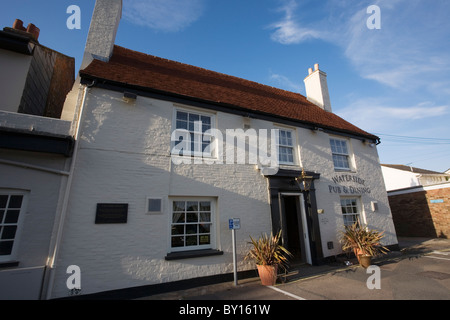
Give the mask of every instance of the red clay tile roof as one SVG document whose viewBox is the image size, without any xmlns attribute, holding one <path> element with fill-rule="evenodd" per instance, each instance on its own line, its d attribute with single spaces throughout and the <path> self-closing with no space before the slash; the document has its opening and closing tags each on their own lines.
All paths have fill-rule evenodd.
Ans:
<svg viewBox="0 0 450 320">
<path fill-rule="evenodd" d="M 303 95 L 287 91 L 201 68 L 145 54 L 115 45 L 111 59 L 107 62 L 95 60 L 87 67 L 79 72 L 82 77 L 96 78 L 122 84 L 126 86 L 133 86 L 186 97 L 228 106 L 233 106 L 305 123 L 316 126 L 377 140 L 377 137 L 364 131 L 332 113 L 326 111 L 308 101 Z"/>
</svg>

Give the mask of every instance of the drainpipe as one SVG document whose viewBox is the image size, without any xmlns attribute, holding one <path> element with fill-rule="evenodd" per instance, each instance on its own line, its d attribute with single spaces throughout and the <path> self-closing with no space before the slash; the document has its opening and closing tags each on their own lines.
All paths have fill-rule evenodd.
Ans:
<svg viewBox="0 0 450 320">
<path fill-rule="evenodd" d="M 91 84 L 85 85 L 83 89 L 84 91 L 81 105 L 79 112 L 75 134 L 74 136 L 75 140 L 74 152 L 72 158 L 71 165 L 68 176 L 62 205 L 61 214 L 56 235 L 55 246 L 49 250 L 51 250 L 47 261 L 47 265 L 48 271 L 46 272 L 47 276 L 44 276 L 44 287 L 45 285 L 46 278 L 48 278 L 48 282 L 45 299 L 47 300 L 51 298 L 54 284 L 56 262 L 58 257 L 61 242 L 63 233 L 63 230 L 67 213 L 68 205 L 72 183 L 79 146 L 79 136 L 83 113 L 89 88 L 95 85 L 95 79 Z"/>
</svg>

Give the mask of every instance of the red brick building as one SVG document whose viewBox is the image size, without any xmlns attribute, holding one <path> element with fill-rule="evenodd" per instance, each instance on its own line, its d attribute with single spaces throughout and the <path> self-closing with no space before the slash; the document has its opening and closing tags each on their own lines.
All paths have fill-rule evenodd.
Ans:
<svg viewBox="0 0 450 320">
<path fill-rule="evenodd" d="M 430 237 L 437 237 L 450 238 L 450 183 L 446 183 L 429 186 L 422 186 L 402 189 L 388 192 L 389 201 L 397 234 L 399 236 Z"/>
</svg>

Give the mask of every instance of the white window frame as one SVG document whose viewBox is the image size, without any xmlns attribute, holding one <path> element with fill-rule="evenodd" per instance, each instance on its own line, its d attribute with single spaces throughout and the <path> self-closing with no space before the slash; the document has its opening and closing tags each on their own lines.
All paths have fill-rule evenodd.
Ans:
<svg viewBox="0 0 450 320">
<path fill-rule="evenodd" d="M 278 157 L 279 164 L 286 165 L 296 165 L 297 161 L 296 154 L 297 147 L 296 136 L 296 130 L 294 129 L 282 127 L 277 127 L 275 128 L 279 130 L 279 136 L 277 141 L 277 145 Z M 281 161 L 280 156 L 280 148 L 290 148 L 292 151 L 292 162 L 290 161 Z M 283 131 L 287 133 L 290 133 L 291 137 L 291 145 L 288 144 L 288 138 L 286 138 L 286 143 L 281 143 L 282 136 L 281 132 Z"/>
<path fill-rule="evenodd" d="M 146 200 L 146 214 L 150 214 L 148 215 L 155 214 L 162 214 L 164 210 L 164 202 L 162 197 L 147 197 Z M 149 207 L 150 200 L 159 200 L 160 202 L 160 210 L 158 211 L 151 211 Z"/>
<path fill-rule="evenodd" d="M 216 245 L 216 199 L 209 197 L 176 197 L 170 199 L 169 230 L 169 240 L 168 242 L 169 252 L 185 252 L 204 249 L 215 249 Z M 194 234 L 188 234 L 186 226 L 201 225 L 200 221 L 198 223 L 186 221 L 186 216 L 188 212 L 195 212 L 199 214 L 198 219 L 200 220 L 200 212 L 209 212 L 200 210 L 194 211 L 187 211 L 187 202 L 210 202 L 210 221 L 205 221 L 205 223 L 210 225 L 209 231 L 210 243 L 202 245 L 199 244 L 195 245 L 187 245 L 187 236 L 193 236 Z M 174 214 L 181 211 L 174 211 L 174 202 L 185 202 L 186 206 L 184 211 L 185 215 L 185 221 L 178 223 L 174 222 Z M 177 236 L 184 236 L 184 246 L 176 247 L 172 247 L 172 238 Z M 173 226 L 184 226 L 184 234 L 172 234 Z M 201 237 L 202 233 L 197 228 L 197 237 Z M 197 244 L 201 239 L 197 238 Z M 204 233 L 202 234 L 206 235 L 209 233 Z"/>
<path fill-rule="evenodd" d="M 340 197 L 340 203 L 341 213 L 343 218 L 343 222 L 344 226 L 349 226 L 353 225 L 357 220 L 361 226 L 365 224 L 365 219 L 360 197 Z M 343 201 L 345 201 L 345 207 L 343 205 Z M 353 212 L 347 212 L 351 210 Z"/>
<path fill-rule="evenodd" d="M 351 149 L 350 142 L 346 139 L 341 139 L 334 137 L 330 137 L 329 142 L 332 155 L 332 159 L 335 170 L 340 171 L 353 171 L 353 168 L 351 156 Z M 336 166 L 335 157 L 336 156 L 341 157 L 345 157 L 348 167 L 346 167 Z M 345 143 L 345 148 L 347 152 L 345 152 L 345 150 L 340 151 L 338 150 L 333 150 L 333 148 L 332 141 L 336 141 L 340 143 Z"/>
<path fill-rule="evenodd" d="M 183 149 L 183 153 L 177 152 L 173 149 L 176 145 L 176 141 L 171 141 L 171 154 L 175 156 L 186 157 L 195 157 L 212 158 L 216 158 L 216 152 L 217 148 L 215 146 L 216 142 L 214 139 L 214 135 L 203 132 L 203 122 L 202 125 L 201 131 L 197 131 L 195 127 L 190 131 L 189 124 L 189 115 L 198 116 L 201 120 L 201 117 L 210 117 L 210 129 L 212 130 L 216 128 L 216 114 L 210 113 L 195 109 L 191 109 L 179 107 L 174 108 L 172 123 L 172 133 L 179 131 L 186 130 L 185 132 L 193 135 L 195 141 L 201 145 L 204 137 L 209 137 L 211 141 L 206 151 L 200 150 L 190 150 L 187 152 Z M 186 129 L 182 128 L 177 128 L 178 117 L 177 119 L 178 112 L 187 113 L 188 117 Z M 184 120 L 178 120 L 181 122 Z"/>
<path fill-rule="evenodd" d="M 5 226 L 16 226 L 16 229 L 13 241 L 11 252 L 9 255 L 0 255 L 0 263 L 13 261 L 17 260 L 18 250 L 20 240 L 24 217 L 26 212 L 27 202 L 27 193 L 23 192 L 10 190 L 0 189 L 0 195 L 4 196 L 8 196 L 7 202 L 5 208 L 0 208 L 3 214 L 1 215 L 0 224 L 1 231 L 0 232 L 0 241 L 10 240 L 8 239 L 2 239 Z M 17 222 L 13 223 L 6 223 L 6 216 L 8 210 L 19 210 L 19 214 Z M 11 196 L 22 196 L 22 200 L 20 208 L 9 208 Z"/>
</svg>

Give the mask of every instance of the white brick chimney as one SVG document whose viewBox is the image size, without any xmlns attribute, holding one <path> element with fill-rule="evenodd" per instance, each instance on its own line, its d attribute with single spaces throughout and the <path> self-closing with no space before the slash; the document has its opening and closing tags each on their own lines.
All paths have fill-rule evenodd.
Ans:
<svg viewBox="0 0 450 320">
<path fill-rule="evenodd" d="M 88 66 L 90 62 L 94 59 L 105 61 L 109 61 L 112 53 L 118 28 L 122 14 L 122 0 L 96 0 L 96 2 L 92 18 L 86 43 L 84 55 L 81 67 L 83 69 Z"/>
<path fill-rule="evenodd" d="M 304 80 L 306 91 L 307 99 L 311 102 L 317 105 L 326 111 L 332 112 L 331 104 L 329 94 L 326 77 L 327 77 L 326 73 L 320 70 L 319 69 L 319 64 L 314 64 L 314 72 L 311 67 L 307 70 L 309 74 Z"/>
<path fill-rule="evenodd" d="M 116 35 L 122 15 L 122 0 L 96 0 L 96 2 L 87 38 L 83 59 L 80 68 L 81 71 L 85 68 L 95 59 L 107 62 L 111 58 L 114 46 Z M 80 77 L 78 73 L 73 87 L 67 96 L 61 115 L 62 120 L 74 121 L 77 115 L 80 99 L 80 95 L 83 90 L 80 86 Z M 73 130 L 75 130 L 77 123 L 73 121 Z"/>
</svg>

